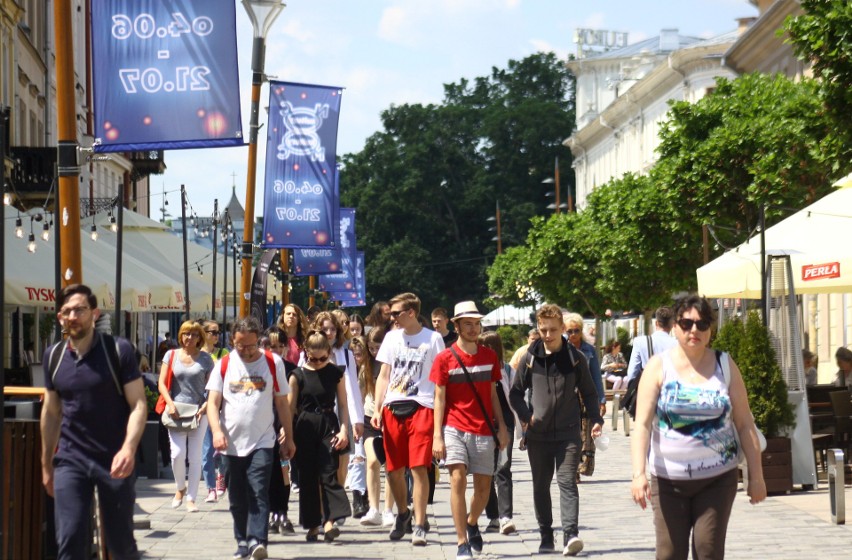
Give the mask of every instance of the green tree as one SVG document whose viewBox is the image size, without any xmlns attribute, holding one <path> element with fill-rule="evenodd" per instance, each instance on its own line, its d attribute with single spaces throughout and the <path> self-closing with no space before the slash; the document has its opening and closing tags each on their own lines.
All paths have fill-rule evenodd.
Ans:
<svg viewBox="0 0 852 560">
<path fill-rule="evenodd" d="M 531 217 L 545 213 L 545 187 L 540 180 L 553 173 L 553 162 L 559 154 L 563 176 L 570 177 L 570 156 L 560 142 L 573 126 L 573 77 L 553 53 L 532 55 L 520 61 L 510 61 L 506 69 L 493 69 L 490 75 L 445 86 L 445 100 L 439 105 L 409 104 L 391 107 L 382 113 L 383 130 L 372 135 L 361 152 L 344 156 L 340 180 L 342 205 L 356 207 L 358 219 L 358 247 L 366 252 L 368 300 L 386 298 L 403 289 L 419 293 L 426 307 L 466 299 L 483 300 L 487 296 L 485 270 L 497 251 L 486 224 L 501 203 L 504 247 L 523 242 Z"/>
<path fill-rule="evenodd" d="M 749 399 L 750 406 L 757 425 L 767 437 L 778 437 L 786 427 L 796 424 L 794 413 L 788 400 L 787 387 L 784 381 L 771 343 L 769 330 L 763 325 L 760 315 L 756 310 L 748 314 L 745 324 L 738 320 L 734 320 L 723 326 L 713 344 L 714 348 L 729 352 L 741 371 Z"/>
<path fill-rule="evenodd" d="M 852 145 L 852 4 L 847 0 L 800 0 L 804 15 L 788 17 L 785 26 L 796 54 L 803 61 L 811 63 L 814 76 L 819 80 L 822 97 L 831 118 L 835 121 L 836 149 L 843 154 L 836 162 L 841 171 L 848 171 Z"/>
<path fill-rule="evenodd" d="M 772 205 L 767 211 L 768 226 L 790 213 L 782 208 L 800 208 L 828 193 L 833 179 L 837 178 L 836 167 L 837 153 L 831 150 L 834 131 L 821 106 L 814 80 L 795 82 L 779 75 L 748 74 L 733 80 L 719 79 L 716 90 L 696 103 L 676 102 L 671 104 L 670 119 L 662 127 L 658 162 L 651 172 L 652 179 L 663 192 L 681 234 L 678 240 L 693 247 L 692 268 L 701 264 L 701 227 L 705 222 L 718 227 L 717 234 L 725 245 L 734 245 L 744 240 L 757 226 L 761 205 Z"/>
</svg>

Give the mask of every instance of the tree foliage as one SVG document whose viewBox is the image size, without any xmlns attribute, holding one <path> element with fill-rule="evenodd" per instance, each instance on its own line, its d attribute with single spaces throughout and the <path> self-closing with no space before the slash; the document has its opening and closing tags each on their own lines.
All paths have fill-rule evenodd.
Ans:
<svg viewBox="0 0 852 560">
<path fill-rule="evenodd" d="M 849 160 L 852 153 L 852 4 L 847 0 L 800 0 L 804 15 L 789 17 L 785 24 L 785 29 L 789 34 L 795 52 L 799 58 L 812 64 L 813 75 L 819 80 L 822 98 L 835 125 L 837 148 L 845 154 L 837 162 L 845 171 L 849 170 Z"/>
<path fill-rule="evenodd" d="M 767 437 L 776 437 L 781 435 L 784 429 L 795 424 L 794 412 L 788 400 L 787 387 L 782 376 L 770 339 L 770 332 L 763 324 L 759 312 L 753 311 L 748 314 L 745 324 L 737 318 L 726 323 L 719 332 L 713 344 L 714 348 L 729 352 L 741 371 L 755 422 Z"/>
<path fill-rule="evenodd" d="M 372 135 L 361 152 L 344 156 L 340 180 L 342 205 L 356 207 L 358 219 L 358 245 L 367 255 L 366 274 L 369 300 L 384 299 L 402 291 L 415 291 L 424 301 L 424 309 L 465 299 L 483 300 L 487 296 L 485 271 L 497 250 L 488 222 L 499 201 L 502 217 L 502 239 L 504 248 L 523 243 L 531 217 L 545 213 L 544 178 L 553 173 L 554 158 L 560 156 L 563 176 L 570 176 L 570 155 L 560 142 L 573 127 L 573 78 L 563 64 L 550 52 L 510 62 L 506 69 L 492 69 L 491 75 L 445 85 L 445 101 L 435 105 L 407 104 L 391 107 L 382 113 L 383 130 Z"/>
<path fill-rule="evenodd" d="M 662 125 L 658 162 L 647 175 L 626 174 L 594 189 L 581 212 L 533 222 L 525 251 L 512 251 L 489 270 L 490 289 L 506 297 L 517 279 L 529 279 L 544 298 L 599 315 L 605 308 L 649 310 L 670 300 L 676 292 L 696 289 L 695 269 L 702 264 L 702 224 L 712 224 L 721 243 L 710 252 L 714 255 L 745 240 L 757 225 L 761 206 L 767 205 L 768 224 L 828 193 L 838 174 L 836 164 L 839 154 L 832 139 L 832 125 L 817 97 L 817 85 L 810 79 L 797 83 L 783 77 L 753 74 L 733 80 L 720 79 L 715 91 L 696 103 L 672 102 L 668 121 Z"/>
</svg>

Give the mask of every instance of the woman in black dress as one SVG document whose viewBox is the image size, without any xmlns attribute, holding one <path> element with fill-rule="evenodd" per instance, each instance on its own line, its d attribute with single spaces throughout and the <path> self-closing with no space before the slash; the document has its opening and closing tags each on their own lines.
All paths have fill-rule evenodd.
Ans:
<svg viewBox="0 0 852 560">
<path fill-rule="evenodd" d="M 324 524 L 324 539 L 330 543 L 341 533 L 333 521 L 351 516 L 351 508 L 345 491 L 336 476 L 339 460 L 338 451 L 349 447 L 349 438 L 347 427 L 349 423 L 344 376 L 341 368 L 328 362 L 332 350 L 328 340 L 322 332 L 312 331 L 304 342 L 305 365 L 294 370 L 290 378 L 290 406 L 299 413 L 294 427 L 294 438 L 298 451 L 294 459 L 300 474 L 300 491 L 299 495 L 300 523 L 307 530 L 306 541 L 317 541 L 321 524 Z"/>
</svg>

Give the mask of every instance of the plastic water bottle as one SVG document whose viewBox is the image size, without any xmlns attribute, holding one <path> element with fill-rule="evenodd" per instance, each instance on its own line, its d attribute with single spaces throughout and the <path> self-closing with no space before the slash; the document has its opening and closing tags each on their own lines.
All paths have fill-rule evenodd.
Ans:
<svg viewBox="0 0 852 560">
<path fill-rule="evenodd" d="M 608 449 L 610 443 L 610 439 L 607 435 L 602 433 L 600 436 L 595 439 L 595 445 L 597 450 L 604 451 Z"/>
</svg>

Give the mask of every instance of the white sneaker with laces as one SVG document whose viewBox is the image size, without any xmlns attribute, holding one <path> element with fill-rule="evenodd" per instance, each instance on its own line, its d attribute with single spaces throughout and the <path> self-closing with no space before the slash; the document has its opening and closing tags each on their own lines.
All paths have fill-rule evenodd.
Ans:
<svg viewBox="0 0 852 560">
<path fill-rule="evenodd" d="M 395 524 L 396 516 L 392 510 L 385 510 L 382 514 L 382 527 L 390 527 Z"/>
<path fill-rule="evenodd" d="M 505 517 L 500 519 L 500 533 L 504 535 L 510 534 L 516 531 L 516 527 L 512 519 L 512 518 Z"/>
<path fill-rule="evenodd" d="M 381 526 L 383 522 L 382 515 L 378 510 L 374 508 L 370 508 L 366 514 L 362 517 L 360 521 L 360 525 L 365 526 Z"/>
</svg>

